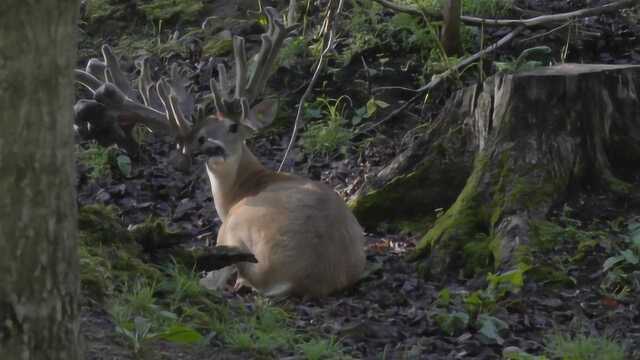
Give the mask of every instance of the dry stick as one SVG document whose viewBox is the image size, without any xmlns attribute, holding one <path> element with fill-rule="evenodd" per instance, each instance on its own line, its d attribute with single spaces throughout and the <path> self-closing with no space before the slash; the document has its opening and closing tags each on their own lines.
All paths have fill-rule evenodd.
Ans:
<svg viewBox="0 0 640 360">
<path fill-rule="evenodd" d="M 434 75 L 429 83 L 422 87 L 415 90 L 418 93 L 402 105 L 390 113 L 380 120 L 361 132 L 366 132 L 376 127 L 392 118 L 406 109 L 410 105 L 422 96 L 422 93 L 431 89 L 456 72 L 471 64 L 487 54 L 488 54 L 503 46 L 511 41 L 521 32 L 527 27 L 521 26 L 516 28 L 492 45 L 466 58 L 448 70 L 438 75 Z"/>
<path fill-rule="evenodd" d="M 566 13 L 543 15 L 527 19 L 491 19 L 469 16 L 461 16 L 459 20 L 468 25 L 478 25 L 507 26 L 519 26 L 532 27 L 551 22 L 558 22 L 567 20 L 571 18 L 585 17 L 618 10 L 624 8 L 630 7 L 639 4 L 638 0 L 619 0 L 600 6 L 578 10 Z M 425 16 L 436 21 L 442 19 L 442 15 L 424 11 L 414 6 L 400 5 L 387 0 L 373 0 L 384 6 L 399 12 L 403 12 L 419 16 Z"/>
<path fill-rule="evenodd" d="M 318 60 L 313 76 L 299 102 L 296 116 L 290 140 L 282 160 L 278 168 L 277 172 L 281 171 L 295 141 L 302 116 L 304 104 L 311 93 L 320 73 L 326 62 L 326 54 L 332 49 L 334 40 L 333 26 L 335 19 L 342 8 L 343 0 L 339 0 L 338 8 L 333 8 L 330 3 L 325 20 L 324 28 L 326 39 L 326 45 Z"/>
</svg>

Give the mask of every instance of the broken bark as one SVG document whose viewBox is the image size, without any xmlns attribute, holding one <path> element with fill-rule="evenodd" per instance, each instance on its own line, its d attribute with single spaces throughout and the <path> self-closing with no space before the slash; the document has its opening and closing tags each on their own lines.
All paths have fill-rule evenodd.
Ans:
<svg viewBox="0 0 640 360">
<path fill-rule="evenodd" d="M 429 273 L 437 274 L 453 268 L 463 268 L 468 275 L 489 269 L 508 269 L 527 262 L 525 251 L 530 245 L 530 223 L 545 217 L 553 205 L 562 203 L 572 191 L 591 189 L 604 190 L 622 197 L 637 196 L 632 181 L 639 171 L 640 153 L 640 66 L 589 65 L 567 64 L 514 74 L 497 74 L 482 85 L 460 90 L 450 102 L 447 109 L 463 106 L 458 110 L 443 113 L 437 122 L 444 123 L 452 130 L 462 126 L 460 137 L 453 145 L 436 141 L 420 149 L 425 159 L 438 157 L 442 146 L 449 150 L 445 152 L 449 164 L 467 164 L 469 151 L 475 152 L 473 169 L 457 199 L 435 223 L 419 242 L 412 259 L 428 258 L 424 267 Z M 388 181 L 376 191 L 370 190 L 355 203 L 355 213 L 362 216 L 374 210 L 368 205 L 372 196 L 383 197 L 388 186 L 412 174 L 400 171 L 399 175 Z M 455 182 L 448 178 L 445 183 L 418 183 L 424 193 L 437 192 Z M 396 194 L 395 202 L 415 201 L 413 188 L 409 187 Z M 422 208 L 436 208 L 442 204 L 429 204 L 429 197 Z M 402 154 L 400 158 L 419 157 L 418 152 Z M 465 143 L 464 151 L 449 151 L 458 148 Z M 382 172 L 392 171 L 393 164 Z M 359 219 L 366 225 L 369 219 Z"/>
</svg>

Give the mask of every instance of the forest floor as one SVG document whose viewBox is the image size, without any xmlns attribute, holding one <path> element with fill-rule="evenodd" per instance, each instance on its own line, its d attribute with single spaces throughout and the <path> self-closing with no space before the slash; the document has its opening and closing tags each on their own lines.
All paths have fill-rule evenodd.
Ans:
<svg viewBox="0 0 640 360">
<path fill-rule="evenodd" d="M 386 359 L 498 359 L 508 351 L 522 350 L 521 359 L 533 359 L 537 356 L 557 357 L 572 344 L 574 333 L 583 335 L 583 351 L 616 353 L 611 342 L 626 348 L 625 358 L 640 359 L 640 304 L 633 291 L 640 291 L 640 269 L 621 267 L 621 254 L 629 254 L 633 237 L 639 237 L 640 205 L 598 193 L 583 193 L 557 207 L 540 227 L 540 237 L 546 245 L 536 256 L 536 271 L 467 279 L 456 273 L 445 279 L 423 279 L 415 264 L 405 258 L 425 231 L 384 224 L 367 235 L 368 275 L 353 289 L 322 299 L 287 299 L 276 303 L 250 292 L 209 294 L 219 308 L 228 308 L 224 325 L 209 331 L 178 306 L 165 306 L 170 295 L 160 286 L 149 294 L 146 306 L 153 312 L 165 311 L 198 329 L 204 340 L 190 345 L 169 336 L 161 336 L 158 323 L 143 324 L 144 317 L 132 310 L 126 320 L 114 314 L 114 303 L 134 307 L 141 291 L 126 297 L 139 273 L 118 278 L 112 270 L 121 270 L 114 261 L 101 276 L 110 278 L 111 285 L 98 285 L 103 296 L 98 296 L 84 284 L 81 329 L 89 359 L 235 359 L 258 358 L 318 359 L 327 358 Z M 174 248 L 134 251 L 146 265 L 166 271 L 167 257 L 175 248 L 188 249 L 214 243 L 219 224 L 203 164 L 194 164 L 192 173 L 186 175 L 173 170 L 166 161 L 172 145 L 165 139 L 148 136 L 144 137 L 145 160 L 130 166 L 114 160 L 122 152 L 104 149 L 89 142 L 78 140 L 78 206 L 115 205 L 118 221 L 128 231 L 150 219 L 162 219 L 181 241 Z M 301 144 L 297 144 L 286 165 L 289 171 L 331 184 L 345 199 L 354 193 L 367 175 L 380 169 L 402 150 L 406 133 L 436 115 L 447 94 L 445 90 L 441 100 L 415 110 L 402 121 L 392 120 L 357 138 L 353 138 L 347 150 L 330 155 L 309 155 Z M 640 42 L 637 38 L 638 25 L 634 39 L 627 39 L 629 27 L 617 17 L 601 17 L 595 26 L 620 41 L 575 44 L 574 60 L 613 63 L 640 63 Z M 250 146 L 267 167 L 276 169 L 291 133 L 288 124 L 261 134 L 250 141 Z M 402 59 L 374 60 L 376 49 L 361 51 L 375 68 L 388 66 L 391 75 L 379 75 L 377 85 L 412 86 L 417 76 L 406 79 L 393 75 L 403 64 Z M 340 80 L 325 90 L 325 97 L 336 99 L 344 85 L 365 78 L 359 62 L 352 62 L 344 67 Z M 583 1 L 556 10 L 535 0 L 525 2 L 536 10 L 557 11 L 584 6 Z M 380 97 L 393 108 L 404 98 L 396 93 Z M 99 260 L 89 257 L 80 266 L 95 267 Z M 549 41 L 562 45 L 566 38 L 559 36 Z M 516 49 L 505 49 L 503 54 L 517 56 Z M 271 323 L 264 323 L 269 315 L 277 318 Z M 292 102 L 297 101 L 299 93 L 293 93 Z M 125 277 L 130 283 L 116 283 Z M 505 32 L 497 29 L 495 37 Z"/>
</svg>

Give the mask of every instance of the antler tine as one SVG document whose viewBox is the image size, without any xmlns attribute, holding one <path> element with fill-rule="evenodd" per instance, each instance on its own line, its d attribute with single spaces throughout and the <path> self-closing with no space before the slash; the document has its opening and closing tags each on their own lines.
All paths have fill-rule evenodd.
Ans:
<svg viewBox="0 0 640 360">
<path fill-rule="evenodd" d="M 260 69 L 264 69 L 269 56 L 270 50 L 272 46 L 272 42 L 270 37 L 266 34 L 261 34 L 261 47 L 258 53 L 257 58 L 257 63 L 248 85 L 247 89 L 250 95 L 248 96 L 252 102 L 259 93 L 257 90 L 258 85 L 261 81 L 262 74 Z"/>
<path fill-rule="evenodd" d="M 219 85 L 213 77 L 210 80 L 210 86 L 212 93 L 215 109 L 216 107 L 216 112 L 221 113 L 222 113 L 226 112 L 226 108 L 224 103 L 223 100 L 222 94 L 220 93 L 220 89 Z"/>
<path fill-rule="evenodd" d="M 141 73 L 138 79 L 138 87 L 145 106 L 147 106 L 161 111 L 163 106 L 158 95 L 156 87 L 151 77 L 151 71 L 150 71 L 148 58 L 144 58 L 141 63 L 140 68 Z"/>
<path fill-rule="evenodd" d="M 93 95 L 99 87 L 103 85 L 103 81 L 100 80 L 93 75 L 87 72 L 82 70 L 76 69 L 74 73 L 76 77 L 75 80 L 89 90 Z"/>
<path fill-rule="evenodd" d="M 171 87 L 166 79 L 161 79 L 157 84 L 157 89 L 160 99 L 164 106 L 166 117 L 173 132 L 179 143 L 180 141 L 186 139 L 191 131 L 191 123 L 186 120 L 179 105 L 179 101 L 172 87 Z"/>
<path fill-rule="evenodd" d="M 104 57 L 105 61 L 105 79 L 110 82 L 114 83 L 128 98 L 134 97 L 134 91 L 129 81 L 120 68 L 119 63 L 117 59 L 108 45 L 103 45 L 102 49 L 102 53 Z"/>
<path fill-rule="evenodd" d="M 104 62 L 99 59 L 95 58 L 91 58 L 87 63 L 87 65 L 85 71 L 100 80 L 104 82 L 105 80 L 104 75 L 105 77 L 105 72 L 106 66 L 105 62 Z"/>
<path fill-rule="evenodd" d="M 275 9 L 271 7 L 265 7 L 264 11 L 269 21 L 269 25 L 267 33 L 262 35 L 262 44 L 256 68 L 253 76 L 249 85 L 249 100 L 253 101 L 258 96 L 262 93 L 270 75 L 271 69 L 287 33 L 279 12 Z M 270 43 L 265 39 L 269 39 Z"/>
<path fill-rule="evenodd" d="M 245 45 L 245 39 L 239 36 L 234 36 L 233 41 L 234 54 L 236 71 L 235 84 L 235 94 L 234 96 L 236 99 L 240 99 L 244 98 L 247 84 L 247 63 Z"/>
<path fill-rule="evenodd" d="M 185 78 L 185 73 L 179 69 L 177 64 L 174 63 L 170 70 L 170 74 L 169 85 L 171 89 L 171 93 L 176 99 L 176 104 L 182 112 L 184 121 L 190 125 L 190 119 L 194 111 L 195 103 L 193 96 L 187 91 L 187 82 Z"/>
<path fill-rule="evenodd" d="M 217 68 L 218 72 L 218 85 L 220 92 L 220 94 L 223 100 L 230 101 L 230 97 L 229 95 L 230 93 L 229 84 L 226 67 L 222 64 L 218 64 Z"/>
<path fill-rule="evenodd" d="M 190 153 L 191 155 L 191 139 L 193 128 L 190 122 L 186 121 L 179 104 L 179 100 L 169 82 L 163 78 L 157 84 L 157 91 L 166 111 L 166 119 L 172 132 L 175 137 L 176 145 L 178 152 L 177 156 L 171 160 L 177 168 L 182 171 L 186 171 L 190 168 L 191 162 Z"/>
</svg>

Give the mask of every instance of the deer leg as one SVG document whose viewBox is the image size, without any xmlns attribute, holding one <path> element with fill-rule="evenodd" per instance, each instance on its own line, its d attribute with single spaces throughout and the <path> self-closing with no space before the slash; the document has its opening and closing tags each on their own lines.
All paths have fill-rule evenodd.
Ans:
<svg viewBox="0 0 640 360">
<path fill-rule="evenodd" d="M 210 290 L 222 290 L 229 279 L 237 270 L 236 266 L 232 266 L 228 266 L 218 270 L 208 272 L 206 277 L 199 280 L 200 285 Z"/>
</svg>

